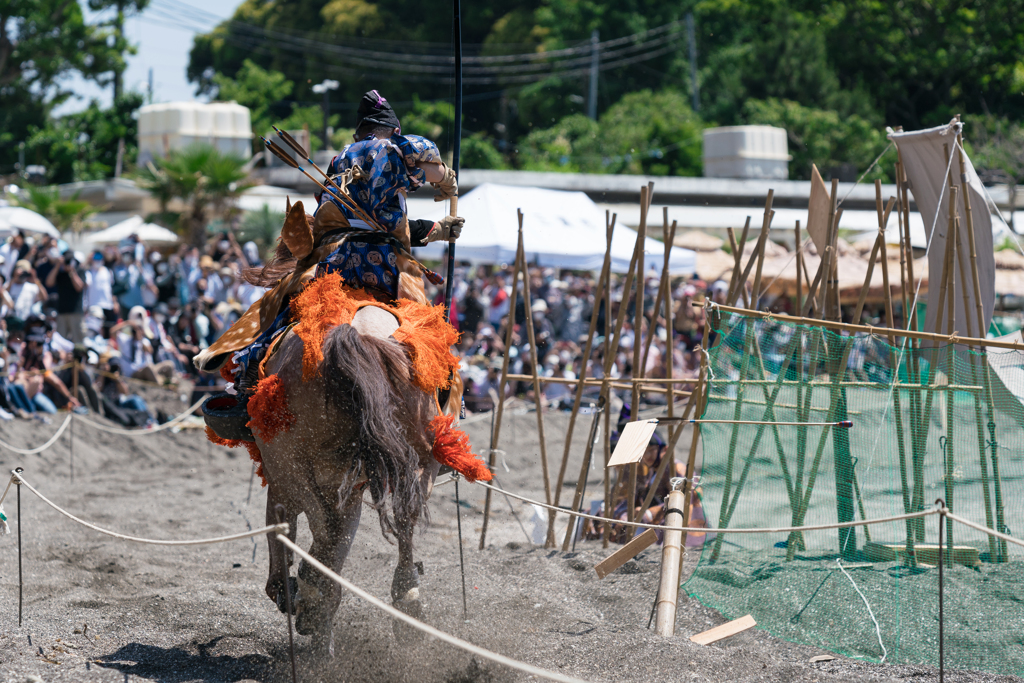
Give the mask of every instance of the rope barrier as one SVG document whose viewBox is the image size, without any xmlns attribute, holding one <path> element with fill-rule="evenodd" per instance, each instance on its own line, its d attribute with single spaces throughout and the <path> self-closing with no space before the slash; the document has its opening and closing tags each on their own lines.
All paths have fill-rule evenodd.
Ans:
<svg viewBox="0 0 1024 683">
<path fill-rule="evenodd" d="M 64 421 L 53 436 L 45 443 L 37 448 L 29 449 L 22 449 L 12 446 L 4 441 L 0 440 L 0 446 L 1 446 L 15 453 L 23 455 L 30 455 L 39 453 L 45 450 L 54 444 L 71 422 L 73 413 L 69 413 L 66 417 Z"/>
<path fill-rule="evenodd" d="M 1024 541 L 981 525 L 977 524 L 966 519 L 958 516 L 949 511 L 947 508 L 943 507 L 940 511 L 943 515 L 957 522 L 974 529 L 999 538 L 1013 544 L 1024 547 Z"/>
<path fill-rule="evenodd" d="M 583 683 L 581 680 L 518 661 L 483 648 L 451 635 L 422 622 L 391 606 L 345 579 L 318 561 L 285 536 L 279 534 L 276 539 L 286 546 L 325 576 L 352 593 L 391 616 L 435 638 L 483 658 L 538 677 L 566 683 Z"/>
<path fill-rule="evenodd" d="M 69 519 L 100 533 L 122 540 L 145 544 L 167 546 L 186 546 L 215 544 L 244 539 L 272 532 L 288 533 L 288 524 L 276 524 L 237 534 L 211 538 L 181 541 L 150 539 L 125 535 L 96 526 L 79 518 L 52 502 L 26 481 L 20 473 L 12 470 L 12 482 L 23 485 L 49 506 Z"/>
<path fill-rule="evenodd" d="M 156 433 L 171 428 L 182 421 L 196 411 L 206 399 L 206 396 L 197 401 L 185 411 L 167 422 L 150 428 L 134 428 L 136 429 L 111 427 L 93 421 L 80 415 L 74 414 L 75 419 L 101 431 L 114 434 L 141 435 L 147 435 Z"/>
<path fill-rule="evenodd" d="M 497 491 L 527 503 L 551 510 L 556 512 L 601 522 L 648 529 L 704 533 L 784 533 L 839 529 L 900 521 L 940 514 L 940 509 L 925 510 L 888 517 L 824 525 L 815 525 L 791 527 L 761 528 L 718 528 L 669 526 L 627 521 L 592 515 L 546 504 L 476 480 L 477 485 Z"/>
</svg>

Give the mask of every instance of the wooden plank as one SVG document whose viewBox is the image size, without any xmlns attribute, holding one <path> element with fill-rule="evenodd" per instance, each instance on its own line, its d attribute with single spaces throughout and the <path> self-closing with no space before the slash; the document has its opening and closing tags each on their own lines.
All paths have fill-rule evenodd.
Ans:
<svg viewBox="0 0 1024 683">
<path fill-rule="evenodd" d="M 640 461 L 649 444 L 652 435 L 658 425 L 658 419 L 628 422 L 624 428 L 607 467 L 623 465 L 635 463 Z"/>
<path fill-rule="evenodd" d="M 875 562 L 890 562 L 906 556 L 906 547 L 901 544 L 882 544 L 869 542 L 864 544 L 862 550 L 866 558 Z M 944 555 L 952 550 L 954 563 L 969 567 L 977 567 L 981 565 L 980 552 L 978 548 L 971 546 L 943 546 Z M 936 565 L 938 561 L 938 545 L 915 544 L 915 555 L 920 565 Z"/>
<path fill-rule="evenodd" d="M 657 541 L 657 535 L 654 529 L 648 529 L 633 539 L 594 567 L 599 579 L 603 579 L 609 574 L 613 572 L 642 551 Z"/>
<path fill-rule="evenodd" d="M 703 645 L 707 645 L 732 636 L 756 626 L 756 622 L 749 614 L 699 634 L 690 637 L 690 641 Z"/>
</svg>

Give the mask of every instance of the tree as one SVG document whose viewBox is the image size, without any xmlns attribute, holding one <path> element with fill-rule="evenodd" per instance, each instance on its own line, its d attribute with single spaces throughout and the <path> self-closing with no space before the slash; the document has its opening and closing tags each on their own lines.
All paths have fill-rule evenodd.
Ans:
<svg viewBox="0 0 1024 683">
<path fill-rule="evenodd" d="M 229 219 L 234 212 L 233 201 L 250 185 L 246 183 L 245 160 L 240 157 L 223 153 L 208 144 L 195 144 L 183 150 L 173 151 L 165 158 L 148 165 L 138 176 L 138 182 L 160 200 L 164 211 L 169 198 L 177 197 L 187 205 L 187 209 L 182 215 L 183 226 L 192 245 L 201 247 L 206 241 L 206 225 L 214 218 Z"/>
<path fill-rule="evenodd" d="M 129 93 L 114 101 L 110 108 L 103 110 L 95 99 L 82 111 L 56 119 L 48 119 L 43 126 L 30 126 L 25 159 L 46 166 L 49 181 L 55 183 L 102 179 L 114 176 L 117 165 L 118 151 L 123 139 L 122 171 L 129 169 L 137 156 L 137 124 L 135 113 L 144 101 L 141 93 Z"/>
<path fill-rule="evenodd" d="M 519 145 L 517 161 L 522 168 L 533 170 L 554 170 L 570 172 L 611 173 L 694 176 L 700 174 L 702 167 L 702 132 L 704 124 L 691 110 L 682 94 L 668 90 L 655 93 L 644 90 L 625 96 L 605 112 L 597 123 L 580 114 L 566 117 L 553 127 L 534 131 Z"/>
<path fill-rule="evenodd" d="M 254 211 L 248 211 L 242 219 L 238 235 L 239 242 L 254 241 L 260 248 L 260 252 L 264 253 L 273 248 L 280 234 L 285 218 L 285 213 L 273 211 L 266 204 Z"/>
<path fill-rule="evenodd" d="M 123 74 L 127 66 L 125 58 L 125 54 L 136 54 L 136 48 L 127 39 L 124 32 L 124 22 L 128 15 L 140 13 L 149 4 L 149 0 L 89 0 L 89 6 L 93 11 L 100 12 L 113 9 L 114 13 L 110 20 L 104 24 L 109 28 L 112 39 L 112 45 L 115 55 L 112 65 L 113 99 L 116 100 L 123 95 Z"/>
<path fill-rule="evenodd" d="M 280 116 L 274 112 L 275 105 L 289 96 L 295 85 L 280 72 L 263 69 L 250 59 L 246 59 L 232 79 L 219 73 L 213 75 L 213 80 L 217 88 L 217 97 L 222 100 L 232 100 L 249 108 L 252 128 L 255 135 L 267 135 Z M 254 142 L 257 151 L 262 148 L 262 143 L 257 137 Z"/>
<path fill-rule="evenodd" d="M 988 182 L 1003 183 L 1007 185 L 1010 208 L 1010 227 L 1016 232 L 1014 219 L 1017 185 L 1024 181 L 1024 124 L 1009 121 L 1005 119 L 989 116 L 985 117 L 973 117 L 966 120 L 965 133 L 965 146 L 969 146 L 971 157 L 982 179 Z"/>
<path fill-rule="evenodd" d="M 61 199 L 59 190 L 56 186 L 46 187 L 39 187 L 29 186 L 23 190 L 24 194 L 16 198 L 15 203 L 19 206 L 29 209 L 45 217 L 62 232 L 72 230 L 76 233 L 82 231 L 84 221 L 88 216 L 99 211 L 99 207 L 94 207 L 85 201 L 78 199 L 80 193 L 76 192 L 72 197 L 66 200 Z"/>
<path fill-rule="evenodd" d="M 66 101 L 72 95 L 63 86 L 64 78 L 74 71 L 103 85 L 117 56 L 116 49 L 107 44 L 108 35 L 105 29 L 86 24 L 79 3 L 67 0 L 7 0 L 0 3 L 0 168 L 4 173 L 13 170 L 18 156 L 18 146 L 29 137 L 29 128 L 45 121 L 53 108 Z"/>
<path fill-rule="evenodd" d="M 792 101 L 772 98 L 767 100 L 747 100 L 742 112 L 742 121 L 747 124 L 768 125 L 786 129 L 792 159 L 789 165 L 790 178 L 808 180 L 811 176 L 811 164 L 815 164 L 824 173 L 845 163 L 853 164 L 859 173 L 866 171 L 871 163 L 888 145 L 884 131 L 869 121 L 855 115 L 840 116 L 838 112 L 807 107 Z M 888 179 L 891 165 L 879 165 L 873 169 L 868 179 Z"/>
</svg>

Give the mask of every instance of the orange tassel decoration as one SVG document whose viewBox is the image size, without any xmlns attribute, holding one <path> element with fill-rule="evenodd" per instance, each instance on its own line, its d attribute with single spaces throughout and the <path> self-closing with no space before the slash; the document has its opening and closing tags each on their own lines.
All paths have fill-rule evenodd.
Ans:
<svg viewBox="0 0 1024 683">
<path fill-rule="evenodd" d="M 414 383 L 427 393 L 432 393 L 441 388 L 448 388 L 452 374 L 459 368 L 459 358 L 451 353 L 450 347 L 458 342 L 459 333 L 445 320 L 444 306 L 430 306 L 403 299 L 397 302 L 401 325 L 393 334 L 395 339 L 406 344 L 412 358 Z"/>
<path fill-rule="evenodd" d="M 244 445 L 250 457 L 257 465 L 256 474 L 260 479 L 263 487 L 266 487 L 267 483 L 263 470 L 262 456 L 258 446 L 255 442 L 250 441 L 226 439 L 219 437 L 208 424 L 205 429 L 207 439 L 214 444 L 232 448 Z"/>
<path fill-rule="evenodd" d="M 431 420 L 430 427 L 434 433 L 434 442 L 432 452 L 433 457 L 440 463 L 451 467 L 470 482 L 492 480 L 492 475 L 483 460 L 471 452 L 471 448 L 468 437 L 463 431 L 452 428 L 456 415 L 439 415 Z"/>
<path fill-rule="evenodd" d="M 339 324 L 350 322 L 357 311 L 361 302 L 374 301 L 373 297 L 364 290 L 356 290 L 343 286 L 340 274 L 331 273 L 311 281 L 291 302 L 294 319 L 299 322 L 293 330 L 303 340 L 303 380 L 307 381 L 315 376 L 323 359 L 323 343 L 328 332 Z"/>
<path fill-rule="evenodd" d="M 235 380 L 234 374 L 238 368 L 238 364 L 230 356 L 219 371 L 222 377 L 226 382 L 233 383 Z"/>
<path fill-rule="evenodd" d="M 296 417 L 288 408 L 288 400 L 286 392 L 279 375 L 270 375 L 259 381 L 255 392 L 248 402 L 247 406 L 250 419 L 247 425 L 253 433 L 265 442 L 269 443 L 281 433 L 286 432 L 295 424 Z"/>
</svg>

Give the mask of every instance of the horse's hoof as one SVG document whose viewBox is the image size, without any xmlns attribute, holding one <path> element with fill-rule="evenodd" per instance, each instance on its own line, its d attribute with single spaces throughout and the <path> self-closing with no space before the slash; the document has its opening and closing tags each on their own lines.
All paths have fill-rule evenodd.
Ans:
<svg viewBox="0 0 1024 683">
<path fill-rule="evenodd" d="M 393 599 L 393 606 L 409 616 L 422 621 L 423 613 L 422 604 L 419 598 L 419 590 L 417 586 L 406 592 L 401 599 Z M 395 619 L 393 623 L 393 630 L 396 640 L 400 643 L 407 643 L 423 639 L 425 633 L 402 621 Z"/>
<path fill-rule="evenodd" d="M 314 654 L 317 658 L 323 658 L 334 659 L 334 646 L 333 629 L 329 628 L 322 630 L 317 630 L 313 635 L 311 646 Z"/>
<path fill-rule="evenodd" d="M 288 576 L 288 589 L 291 599 L 291 611 L 294 616 L 296 610 L 296 605 L 298 594 L 298 582 L 296 578 Z M 277 594 L 275 601 L 280 612 L 285 614 L 287 607 L 285 592 L 279 588 Z"/>
<path fill-rule="evenodd" d="M 323 630 L 321 626 L 324 621 L 321 607 L 324 597 L 319 589 L 313 584 L 300 578 L 297 582 L 297 599 L 292 602 L 295 609 L 295 627 L 297 632 L 302 635 L 314 635 Z"/>
</svg>

